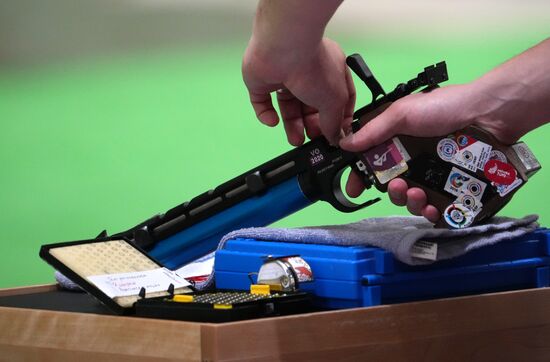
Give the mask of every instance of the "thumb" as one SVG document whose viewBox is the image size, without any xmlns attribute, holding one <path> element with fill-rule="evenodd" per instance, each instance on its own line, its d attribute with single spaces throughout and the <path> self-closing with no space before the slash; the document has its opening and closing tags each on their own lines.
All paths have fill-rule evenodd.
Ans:
<svg viewBox="0 0 550 362">
<path fill-rule="evenodd" d="M 403 134 L 408 134 L 405 123 L 405 118 L 401 115 L 402 113 L 397 111 L 395 107 L 389 107 L 389 108 L 368 122 L 357 132 L 349 135 L 341 140 L 339 144 L 342 149 L 353 152 L 359 152 L 367 150 L 393 137 L 396 133 Z"/>
</svg>

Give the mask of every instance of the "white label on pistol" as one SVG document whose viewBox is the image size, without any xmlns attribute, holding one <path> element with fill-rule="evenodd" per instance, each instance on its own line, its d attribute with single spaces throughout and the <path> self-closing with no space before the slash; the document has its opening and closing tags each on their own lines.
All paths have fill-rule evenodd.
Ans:
<svg viewBox="0 0 550 362">
<path fill-rule="evenodd" d="M 497 184 L 493 182 L 492 185 L 496 187 L 498 194 L 502 197 L 506 196 L 509 193 L 515 189 L 523 183 L 521 182 L 523 182 L 521 178 L 516 177 L 516 179 L 509 185 L 507 185 Z"/>
<path fill-rule="evenodd" d="M 451 162 L 457 165 L 465 168 L 475 173 L 478 169 L 482 169 L 489 158 L 492 150 L 492 146 L 487 144 L 467 135 L 461 134 L 455 136 L 457 146 L 458 144 L 458 149 L 452 158 Z"/>
<path fill-rule="evenodd" d="M 456 196 L 460 196 L 464 194 L 473 196 L 476 200 L 481 200 L 486 187 L 486 183 L 462 171 L 457 168 L 453 167 L 450 173 L 445 185 L 444 190 Z"/>
</svg>

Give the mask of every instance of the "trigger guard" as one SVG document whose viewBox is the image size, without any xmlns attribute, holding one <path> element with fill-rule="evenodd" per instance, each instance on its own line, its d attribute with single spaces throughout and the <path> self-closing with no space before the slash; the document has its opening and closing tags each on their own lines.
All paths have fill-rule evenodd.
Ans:
<svg viewBox="0 0 550 362">
<path fill-rule="evenodd" d="M 345 167 L 337 172 L 332 181 L 332 191 L 329 195 L 330 197 L 326 201 L 330 203 L 334 208 L 340 211 L 348 213 L 356 211 L 371 205 L 381 200 L 379 198 L 375 198 L 359 204 L 351 201 L 347 198 L 341 188 L 341 179 L 345 169 Z"/>
</svg>

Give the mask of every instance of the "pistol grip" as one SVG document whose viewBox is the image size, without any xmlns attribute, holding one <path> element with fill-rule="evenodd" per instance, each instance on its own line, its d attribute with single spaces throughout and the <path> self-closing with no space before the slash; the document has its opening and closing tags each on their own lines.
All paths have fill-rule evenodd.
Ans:
<svg viewBox="0 0 550 362">
<path fill-rule="evenodd" d="M 490 133 L 476 126 L 469 126 L 448 136 L 424 138 L 400 135 L 362 154 L 363 159 L 374 175 L 374 184 L 380 191 L 387 191 L 387 182 L 397 177 L 405 179 L 410 187 L 420 187 L 427 195 L 428 203 L 433 205 L 441 212 L 441 218 L 435 227 L 461 228 L 482 222 L 501 210 L 510 200 L 515 192 L 527 182 L 528 176 L 541 167 L 525 145 L 518 154 L 517 145 L 508 146 L 500 142 Z M 531 169 L 521 159 L 522 152 L 528 152 L 528 156 L 535 160 Z M 392 155 L 392 163 L 382 167 L 380 161 L 383 155 L 388 158 Z"/>
</svg>

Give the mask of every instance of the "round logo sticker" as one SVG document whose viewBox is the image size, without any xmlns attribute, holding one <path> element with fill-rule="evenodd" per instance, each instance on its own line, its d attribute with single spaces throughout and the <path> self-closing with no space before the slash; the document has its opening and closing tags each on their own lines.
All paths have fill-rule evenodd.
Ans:
<svg viewBox="0 0 550 362">
<path fill-rule="evenodd" d="M 467 207 L 468 209 L 473 210 L 476 206 L 476 202 L 474 197 L 470 195 L 468 195 L 464 194 L 461 201 L 463 205 Z"/>
<path fill-rule="evenodd" d="M 467 163 L 472 162 L 473 158 L 473 156 L 472 152 L 468 151 L 464 150 L 462 154 L 463 161 Z"/>
<path fill-rule="evenodd" d="M 467 145 L 468 145 L 468 137 L 464 135 L 461 135 L 457 137 L 457 141 L 459 145 L 463 147 Z"/>
<path fill-rule="evenodd" d="M 447 224 L 454 228 L 463 228 L 467 227 L 472 224 L 474 217 L 473 213 L 470 209 L 466 207 L 461 203 L 453 203 L 446 208 L 443 214 L 445 220 Z"/>
<path fill-rule="evenodd" d="M 456 172 L 449 177 L 449 183 L 454 187 L 458 189 L 462 187 L 464 183 L 470 180 L 470 177 L 468 177 L 460 173 Z"/>
<path fill-rule="evenodd" d="M 507 159 L 504 153 L 498 150 L 492 150 L 490 153 L 489 159 L 494 159 L 503 162 L 507 162 Z"/>
<path fill-rule="evenodd" d="M 481 185 L 477 182 L 471 182 L 468 186 L 467 188 L 470 194 L 476 197 L 478 197 L 481 193 L 482 189 Z"/>
<path fill-rule="evenodd" d="M 493 182 L 497 184 L 504 185 L 510 185 L 515 181 L 516 177 L 516 171 L 513 166 L 509 164 L 495 159 L 491 159 L 485 164 L 484 169 L 484 173 L 487 178 Z"/>
<path fill-rule="evenodd" d="M 456 142 L 454 140 L 447 138 L 445 138 L 440 140 L 437 146 L 437 152 L 440 158 L 445 161 L 452 161 L 454 157 L 458 150 L 458 146 Z"/>
</svg>

